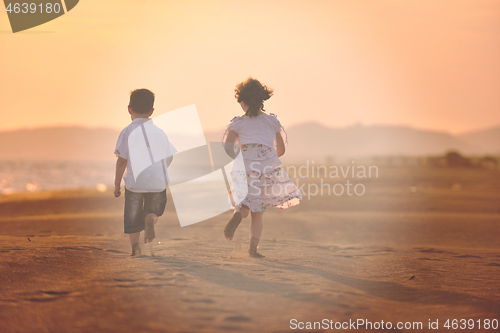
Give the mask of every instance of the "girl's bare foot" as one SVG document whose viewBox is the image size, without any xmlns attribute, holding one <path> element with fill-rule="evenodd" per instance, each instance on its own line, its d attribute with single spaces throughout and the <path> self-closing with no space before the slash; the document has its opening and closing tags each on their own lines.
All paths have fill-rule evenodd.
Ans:
<svg viewBox="0 0 500 333">
<path fill-rule="evenodd" d="M 235 212 L 233 216 L 228 223 L 225 228 L 224 231 L 225 238 L 231 241 L 233 237 L 236 229 L 240 223 L 242 219 L 242 217 L 241 213 L 237 211 L 238 212 Z"/>
<path fill-rule="evenodd" d="M 157 214 L 151 213 L 150 213 L 146 215 L 145 220 L 145 228 L 144 239 L 144 243 L 148 243 L 152 242 L 155 238 L 154 224 L 155 224 L 158 218 Z"/>
<path fill-rule="evenodd" d="M 259 244 L 259 239 L 252 237 L 250 241 L 250 245 L 249 252 L 250 257 L 257 258 L 264 258 L 265 256 L 257 252 L 258 242 Z"/>
</svg>

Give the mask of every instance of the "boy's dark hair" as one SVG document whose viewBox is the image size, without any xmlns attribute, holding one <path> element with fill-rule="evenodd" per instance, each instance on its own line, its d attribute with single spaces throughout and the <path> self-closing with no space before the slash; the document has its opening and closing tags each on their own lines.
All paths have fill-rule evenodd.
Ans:
<svg viewBox="0 0 500 333">
<path fill-rule="evenodd" d="M 257 116 L 259 110 L 265 111 L 263 107 L 263 102 L 268 99 L 273 95 L 273 90 L 262 84 L 257 80 L 250 77 L 245 81 L 237 84 L 235 91 L 235 97 L 238 102 L 243 102 L 249 106 L 249 108 L 246 112 L 246 116 L 252 117 Z"/>
<path fill-rule="evenodd" d="M 134 112 L 141 114 L 148 114 L 153 108 L 155 96 L 154 93 L 147 89 L 137 89 L 132 91 L 130 95 L 130 99 L 129 106 Z"/>
</svg>

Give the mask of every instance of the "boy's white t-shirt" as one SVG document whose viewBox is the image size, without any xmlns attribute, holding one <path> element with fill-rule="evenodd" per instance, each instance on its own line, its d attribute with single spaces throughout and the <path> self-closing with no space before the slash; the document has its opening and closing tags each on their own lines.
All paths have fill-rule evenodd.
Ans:
<svg viewBox="0 0 500 333">
<path fill-rule="evenodd" d="M 126 188 L 131 191 L 139 193 L 158 192 L 165 190 L 168 183 L 168 176 L 166 163 L 166 159 L 177 152 L 175 148 L 170 142 L 165 132 L 153 124 L 152 118 L 136 118 L 125 128 L 121 132 L 118 138 L 115 150 L 116 155 L 128 161 L 127 168 L 124 178 Z M 139 175 L 134 176 L 134 169 L 139 171 Z"/>
<path fill-rule="evenodd" d="M 282 127 L 279 121 L 275 115 L 269 115 L 264 113 L 254 117 L 244 116 L 234 118 L 228 128 L 228 130 L 231 130 L 237 133 L 239 144 L 247 144 L 256 143 L 265 145 L 271 147 L 275 147 L 276 133 L 282 132 Z M 283 139 L 286 143 L 286 138 Z"/>
</svg>

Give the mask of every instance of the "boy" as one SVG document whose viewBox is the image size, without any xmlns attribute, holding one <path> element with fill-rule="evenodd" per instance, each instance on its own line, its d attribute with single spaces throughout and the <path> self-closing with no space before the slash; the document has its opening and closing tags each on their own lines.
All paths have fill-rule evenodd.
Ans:
<svg viewBox="0 0 500 333">
<path fill-rule="evenodd" d="M 132 121 L 126 128 L 122 130 L 117 141 L 115 152 L 117 156 L 114 195 L 118 198 L 121 194 L 121 179 L 124 178 L 125 184 L 124 232 L 129 235 L 133 257 L 141 254 L 139 242 L 140 232 L 144 230 L 144 243 L 151 243 L 155 237 L 154 226 L 159 218 L 164 212 L 167 200 L 166 193 L 166 187 L 168 183 L 167 167 L 171 162 L 176 150 L 162 130 L 153 124 L 149 118 L 154 111 L 153 105 L 155 96 L 149 89 L 138 89 L 131 92 L 128 108 Z M 127 173 L 123 176 L 126 169 Z"/>
</svg>

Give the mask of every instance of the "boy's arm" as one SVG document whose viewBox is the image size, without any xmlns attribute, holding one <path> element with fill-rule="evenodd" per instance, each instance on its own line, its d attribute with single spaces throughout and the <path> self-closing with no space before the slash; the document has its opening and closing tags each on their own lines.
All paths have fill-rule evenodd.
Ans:
<svg viewBox="0 0 500 333">
<path fill-rule="evenodd" d="M 121 194 L 120 187 L 121 189 L 121 180 L 123 177 L 123 175 L 127 166 L 128 162 L 127 160 L 123 158 L 118 156 L 116 164 L 115 182 L 115 186 L 114 193 L 115 197 L 119 197 Z"/>
</svg>

